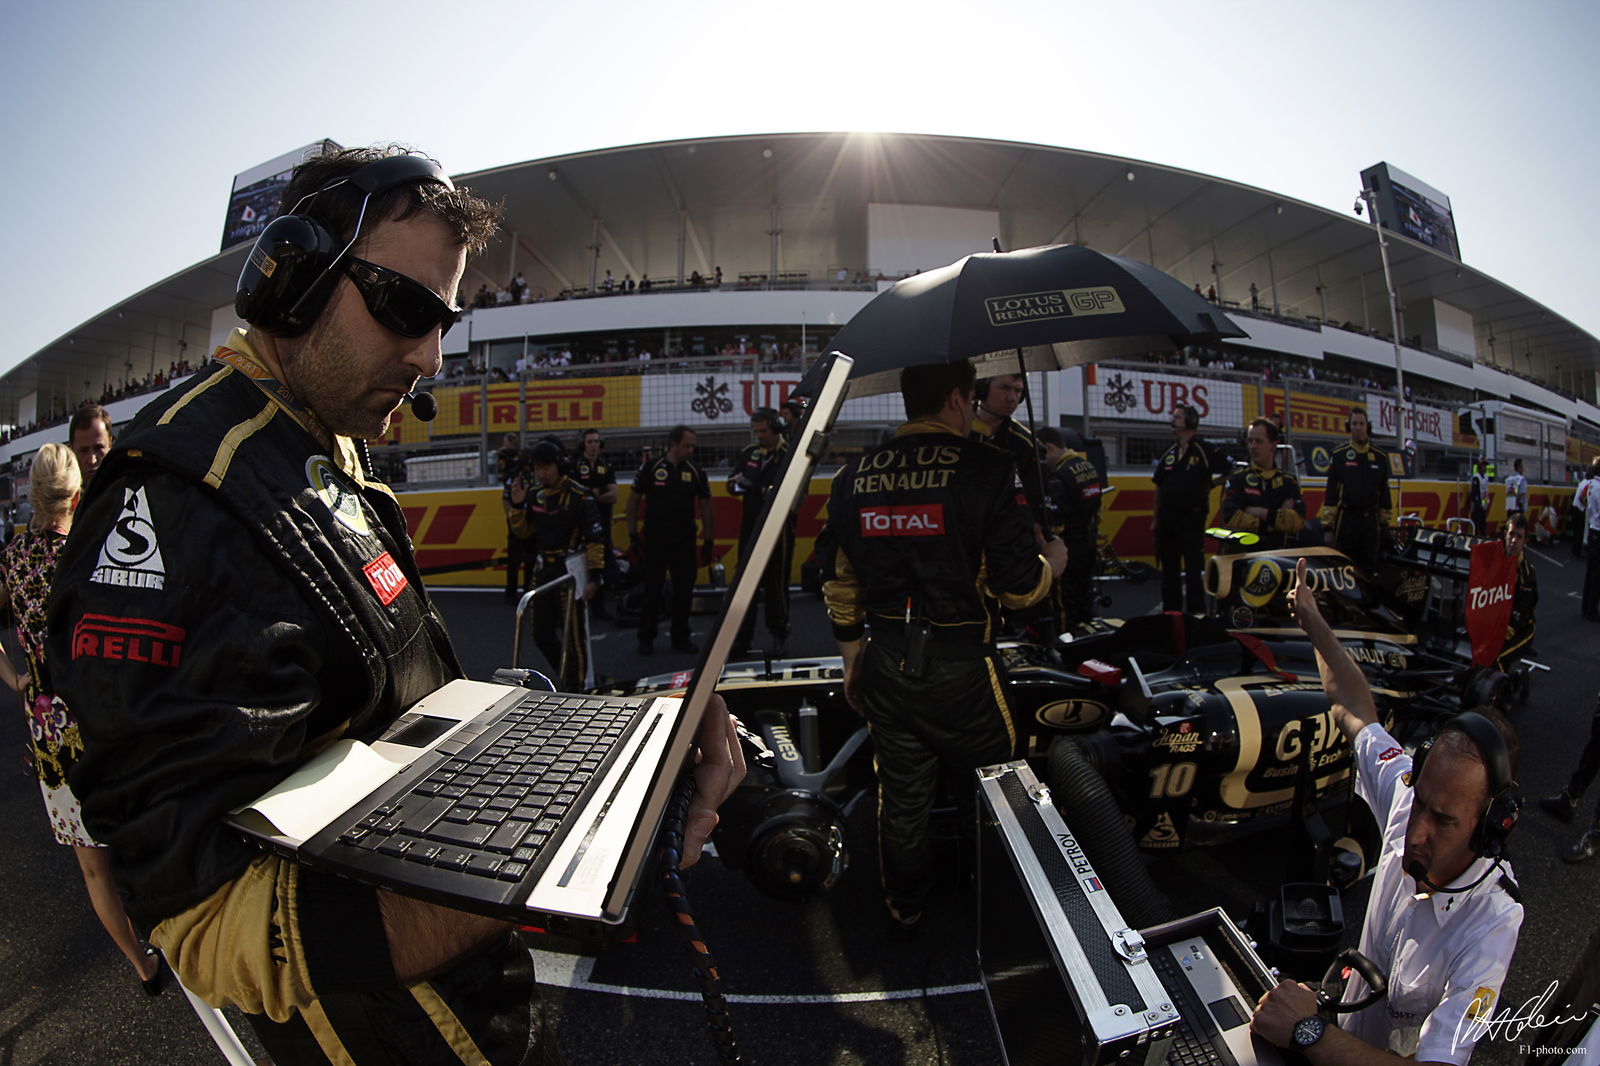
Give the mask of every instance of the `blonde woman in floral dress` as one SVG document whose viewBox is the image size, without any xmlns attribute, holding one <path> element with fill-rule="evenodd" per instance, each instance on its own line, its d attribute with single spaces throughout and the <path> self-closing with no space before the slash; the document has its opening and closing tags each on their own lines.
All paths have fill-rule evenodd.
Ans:
<svg viewBox="0 0 1600 1066">
<path fill-rule="evenodd" d="M 48 674 L 42 658 L 46 606 L 59 548 L 66 539 L 81 492 L 81 475 L 77 459 L 66 445 L 51 443 L 43 446 L 31 466 L 29 500 L 34 513 L 28 527 L 0 551 L 0 607 L 9 601 L 16 616 L 18 636 L 29 671 L 19 677 L 8 654 L 0 647 L 0 681 L 20 693 L 31 735 L 34 763 L 56 840 L 74 848 L 92 904 L 103 926 L 134 968 L 148 994 L 157 995 L 165 982 L 160 959 L 143 948 L 123 907 L 112 876 L 109 853 L 84 828 L 78 802 L 67 784 L 67 773 L 81 750 L 79 727 L 67 707 L 46 688 Z"/>
</svg>

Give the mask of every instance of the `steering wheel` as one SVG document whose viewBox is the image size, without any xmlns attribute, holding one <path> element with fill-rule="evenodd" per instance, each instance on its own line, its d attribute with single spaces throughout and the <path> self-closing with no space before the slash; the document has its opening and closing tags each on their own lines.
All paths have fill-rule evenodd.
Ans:
<svg viewBox="0 0 1600 1066">
<path fill-rule="evenodd" d="M 1387 991 L 1387 978 L 1372 961 L 1356 949 L 1350 948 L 1341 952 L 1334 960 L 1320 982 L 1317 990 L 1318 1012 L 1331 1014 L 1357 1012 L 1383 999 Z M 1342 980 L 1346 968 L 1353 969 L 1362 976 L 1369 986 L 1370 992 L 1360 1000 L 1346 1003 L 1338 1001 L 1343 987 L 1330 993 L 1329 986 L 1337 979 Z"/>
</svg>

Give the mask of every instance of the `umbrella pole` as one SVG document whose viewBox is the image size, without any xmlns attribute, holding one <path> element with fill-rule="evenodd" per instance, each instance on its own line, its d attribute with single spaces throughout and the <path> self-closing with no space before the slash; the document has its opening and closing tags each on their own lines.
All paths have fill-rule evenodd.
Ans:
<svg viewBox="0 0 1600 1066">
<path fill-rule="evenodd" d="M 1019 373 L 1023 380 L 1023 397 L 1027 415 L 1027 425 L 1030 436 L 1035 437 L 1035 449 L 1038 450 L 1031 390 L 1027 386 L 1027 372 L 1023 347 L 1018 347 L 1016 351 Z M 1043 456 L 1038 456 L 1035 463 L 1036 485 L 1041 506 L 1048 510 L 1043 469 L 1044 461 Z M 1046 543 L 1055 538 L 1046 521 L 1040 523 L 1041 533 Z M 992 244 L 995 253 L 1002 253 L 1001 243 L 998 237 L 993 237 Z"/>
<path fill-rule="evenodd" d="M 1034 438 L 1036 453 L 1039 449 L 1036 436 L 1035 421 L 1031 391 L 1028 387 L 1027 374 L 1023 348 L 1017 348 L 1019 372 L 1023 379 L 1023 396 L 1027 417 L 1027 423 L 1030 436 Z M 1038 495 L 1041 505 L 1048 512 L 1048 503 L 1045 489 L 1044 456 L 1037 456 L 1035 467 Z M 1040 524 L 1043 537 L 1047 543 L 1055 538 L 1046 521 Z"/>
</svg>

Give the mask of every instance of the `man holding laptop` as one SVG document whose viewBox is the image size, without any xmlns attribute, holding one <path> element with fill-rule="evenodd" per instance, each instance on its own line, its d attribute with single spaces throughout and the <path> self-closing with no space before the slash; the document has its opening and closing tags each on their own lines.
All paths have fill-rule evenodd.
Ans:
<svg viewBox="0 0 1600 1066">
<path fill-rule="evenodd" d="M 369 479 L 355 441 L 379 438 L 419 377 L 435 375 L 466 257 L 494 234 L 497 210 L 454 186 L 435 162 L 397 150 L 353 149 L 308 160 L 295 170 L 280 214 L 261 236 L 240 279 L 237 310 L 253 328 L 234 332 L 206 370 L 142 413 L 108 457 L 63 553 L 50 611 L 50 649 L 60 666 L 58 689 L 82 721 L 84 754 L 72 782 L 92 831 L 112 847 L 130 914 L 190 989 L 212 1004 L 243 1009 L 275 1062 L 537 1062 L 559 1058 L 534 995 L 532 969 L 504 923 L 359 884 L 257 849 L 222 821 L 337 740 L 374 738 L 411 706 L 461 673 L 442 621 L 423 586 L 400 509 L 388 488 Z M 743 769 L 731 721 L 715 701 L 703 724 L 683 862 L 692 863 Z"/>
</svg>

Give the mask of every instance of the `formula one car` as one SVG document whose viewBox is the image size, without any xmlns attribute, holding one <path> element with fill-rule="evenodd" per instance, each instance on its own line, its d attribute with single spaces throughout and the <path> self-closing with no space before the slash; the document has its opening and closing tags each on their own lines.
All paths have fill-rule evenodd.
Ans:
<svg viewBox="0 0 1600 1066">
<path fill-rule="evenodd" d="M 999 645 L 1009 676 L 1008 697 L 1029 757 L 1041 762 L 1057 803 L 1108 883 L 1137 881 L 1138 850 L 1155 851 L 1216 842 L 1254 829 L 1316 823 L 1347 806 L 1351 749 L 1334 725 L 1309 643 L 1289 615 L 1285 591 L 1301 557 L 1324 614 L 1371 682 L 1386 724 L 1400 739 L 1424 735 L 1461 708 L 1508 701 L 1520 688 L 1493 666 L 1502 646 L 1485 662 L 1466 634 L 1489 600 L 1508 604 L 1474 586 L 1471 538 L 1413 530 L 1387 558 L 1388 573 L 1373 581 L 1332 548 L 1292 549 L 1213 557 L 1206 588 L 1216 608 L 1208 618 L 1166 614 L 1095 623 L 1055 646 L 1016 641 Z M 722 810 L 717 852 L 769 893 L 798 898 L 827 890 L 845 869 L 844 808 L 872 786 L 868 733 L 843 700 L 840 658 L 731 663 L 718 689 L 751 733 L 751 774 Z M 612 691 L 665 694 L 685 686 L 686 674 L 646 677 Z M 1366 825 L 1339 841 L 1358 868 L 1371 856 L 1375 827 Z M 1504 626 L 1504 645 L 1526 649 L 1532 617 Z M 1118 898 L 1118 905 L 1137 914 L 1142 903 Z"/>
</svg>

